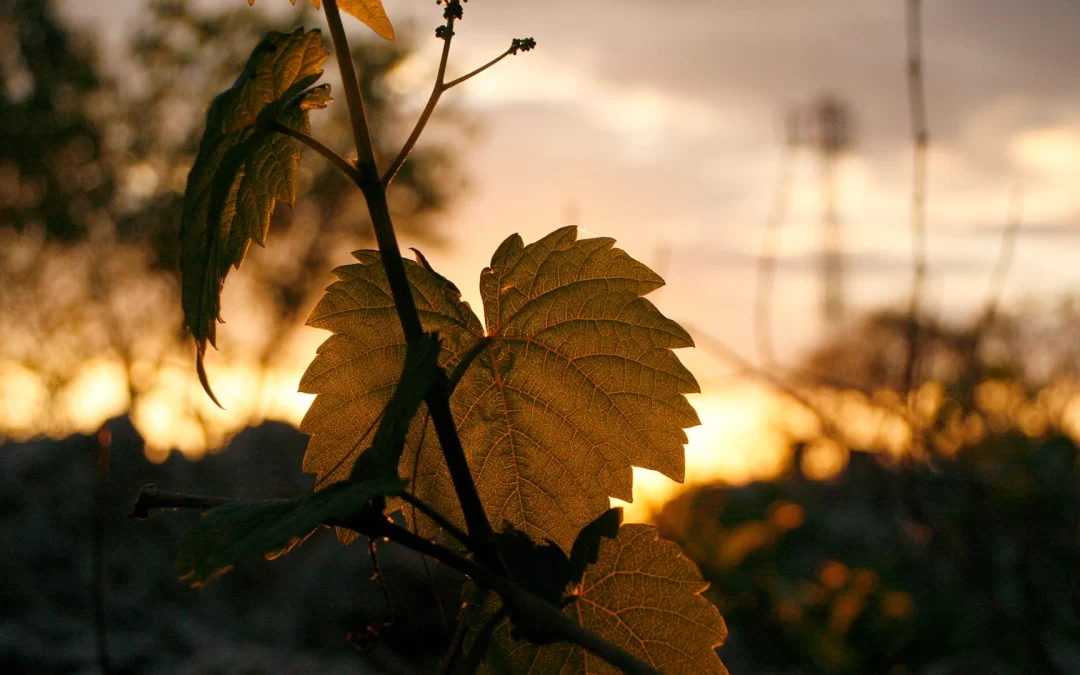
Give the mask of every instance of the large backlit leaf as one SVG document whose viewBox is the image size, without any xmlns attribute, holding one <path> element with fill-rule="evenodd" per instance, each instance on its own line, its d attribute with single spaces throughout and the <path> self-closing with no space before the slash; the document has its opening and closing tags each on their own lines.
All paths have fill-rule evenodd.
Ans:
<svg viewBox="0 0 1080 675">
<path fill-rule="evenodd" d="M 632 465 L 655 469 L 676 480 L 683 480 L 685 428 L 699 423 L 683 394 L 699 389 L 671 349 L 693 346 L 688 334 L 641 296 L 663 285 L 662 279 L 604 238 L 578 240 L 573 227 L 559 230 L 526 247 L 516 234 L 501 244 L 481 278 L 487 333 L 451 284 L 417 263 L 406 264 L 425 331 L 438 331 L 443 341 L 440 363 L 448 367 L 486 334 L 493 340 L 459 382 L 450 402 L 478 489 L 493 524 L 509 523 L 537 540 L 549 539 L 568 551 L 579 531 L 609 507 L 609 495 L 628 500 L 632 497 Z M 370 435 L 401 371 L 405 345 L 385 275 L 374 252 L 358 252 L 358 264 L 337 269 L 338 278 L 313 312 L 308 324 L 333 331 L 301 382 L 302 391 L 318 394 L 301 428 L 312 436 L 303 468 L 318 474 L 320 486 L 345 478 Z M 417 417 L 402 459 L 401 476 L 414 481 L 413 492 L 453 519 L 462 522 L 455 493 L 434 434 Z"/>
<path fill-rule="evenodd" d="M 194 586 L 200 586 L 228 571 L 235 565 L 263 557 L 277 557 L 301 542 L 324 523 L 344 520 L 355 514 L 375 498 L 399 494 L 406 484 L 396 478 L 360 482 L 341 482 L 326 490 L 289 500 L 238 501 L 214 508 L 203 515 L 199 523 L 185 534 L 180 543 L 176 569 L 181 578 L 189 579 Z"/>
<path fill-rule="evenodd" d="M 432 335 L 425 335 L 423 339 L 416 342 L 408 348 L 402 373 L 391 399 L 383 413 L 370 448 L 364 452 L 352 467 L 351 480 L 396 479 L 409 428 L 437 372 L 437 360 L 440 349 L 440 341 Z"/>
<path fill-rule="evenodd" d="M 338 5 L 339 9 L 353 16 L 371 28 L 375 33 L 388 40 L 393 40 L 395 36 L 393 27 L 385 12 L 381 0 L 339 0 Z M 310 0 L 311 4 L 317 9 L 321 7 L 321 0 Z M 249 0 L 249 5 L 253 5 L 255 0 Z M 289 0 L 295 6 L 296 0 Z"/>
<path fill-rule="evenodd" d="M 271 214 L 277 200 L 294 203 L 300 147 L 299 142 L 271 129 L 275 119 L 306 134 L 309 130 L 308 110 L 325 107 L 330 99 L 328 85 L 303 92 L 322 75 L 322 65 L 328 56 L 318 30 L 303 33 L 300 29 L 290 34 L 270 33 L 255 49 L 237 82 L 213 101 L 208 112 L 206 128 L 185 190 L 181 235 L 182 246 L 181 259 L 184 317 L 198 344 L 200 378 L 209 392 L 202 361 L 207 342 L 216 345 L 216 325 L 220 318 L 220 293 L 230 266 L 240 267 L 251 241 L 264 246 Z"/>
<path fill-rule="evenodd" d="M 727 673 L 714 649 L 726 639 L 726 627 L 717 609 L 700 594 L 707 586 L 695 565 L 681 554 L 676 544 L 657 539 L 655 528 L 644 525 L 621 526 L 615 539 L 600 539 L 595 563 L 585 568 L 581 581 L 568 587 L 562 611 L 588 629 L 668 675 L 702 675 Z M 566 673 L 617 675 L 621 671 L 568 641 L 539 645 L 515 636 L 515 627 L 496 596 L 487 593 L 483 610 L 477 616 L 465 639 L 463 664 L 466 671 L 490 675 Z"/>
</svg>

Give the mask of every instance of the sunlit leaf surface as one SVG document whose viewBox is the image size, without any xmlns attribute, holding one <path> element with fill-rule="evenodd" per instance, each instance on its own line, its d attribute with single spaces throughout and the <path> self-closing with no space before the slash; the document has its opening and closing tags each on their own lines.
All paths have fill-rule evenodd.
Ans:
<svg viewBox="0 0 1080 675">
<path fill-rule="evenodd" d="M 271 129 L 275 120 L 305 133 L 309 131 L 308 110 L 325 107 L 329 101 L 329 86 L 322 86 L 302 93 L 322 75 L 322 65 L 328 56 L 318 30 L 303 33 L 300 29 L 290 34 L 270 33 L 255 49 L 236 84 L 213 101 L 208 112 L 206 129 L 185 190 L 181 235 L 184 317 L 198 344 L 200 376 L 209 392 L 202 364 L 206 343 L 216 344 L 216 324 L 220 319 L 220 293 L 230 266 L 240 267 L 251 241 L 264 246 L 271 214 L 277 200 L 294 203 L 300 147 L 299 142 Z"/>
<path fill-rule="evenodd" d="M 668 675 L 699 675 L 727 673 L 714 649 L 726 639 L 726 627 L 717 609 L 700 594 L 707 586 L 696 566 L 682 555 L 676 544 L 657 539 L 655 528 L 644 525 L 626 525 L 619 529 L 617 538 L 601 538 L 595 563 L 587 567 L 580 582 L 569 587 L 563 612 L 585 627 Z M 515 628 L 495 595 L 488 594 L 483 612 L 476 616 L 464 644 L 466 670 L 484 674 L 562 674 L 617 675 L 621 671 L 569 642 L 538 645 L 514 635 Z"/>
<path fill-rule="evenodd" d="M 632 465 L 655 469 L 676 480 L 683 480 L 685 428 L 699 423 L 683 394 L 697 391 L 697 384 L 671 350 L 693 345 L 687 333 L 641 296 L 663 285 L 659 277 L 604 238 L 577 240 L 575 227 L 557 231 L 526 247 L 516 234 L 501 245 L 481 277 L 487 332 L 452 284 L 417 263 L 407 261 L 407 271 L 425 330 L 438 332 L 444 343 L 439 362 L 448 368 L 486 333 L 493 343 L 477 358 L 452 395 L 452 409 L 479 492 L 494 525 L 510 524 L 538 540 L 549 539 L 568 551 L 580 529 L 609 508 L 609 496 L 631 499 Z M 300 429 L 313 435 L 304 462 L 304 470 L 317 473 L 320 487 L 347 477 L 360 451 L 366 448 L 402 368 L 406 347 L 384 272 L 375 252 L 357 252 L 358 264 L 343 267 L 310 318 L 310 325 L 333 331 L 301 382 L 301 391 L 318 394 Z M 400 470 L 417 495 L 460 523 L 458 503 L 434 433 L 419 415 L 412 426 Z"/>
<path fill-rule="evenodd" d="M 329 489 L 290 500 L 243 501 L 226 504 L 208 511 L 196 526 L 187 532 L 181 540 L 176 565 L 180 577 L 191 581 L 193 586 L 200 586 L 228 571 L 235 565 L 263 557 L 277 557 L 301 542 L 325 522 L 345 519 L 355 514 L 370 501 L 378 497 L 399 494 L 406 484 L 396 478 L 361 482 L 345 482 L 336 484 Z"/>
<path fill-rule="evenodd" d="M 338 5 L 340 10 L 358 19 L 373 30 L 378 35 L 388 40 L 393 40 L 395 36 L 393 27 L 385 12 L 381 0 L 339 0 Z M 310 0 L 311 4 L 317 9 L 321 7 L 321 0 Z M 255 0 L 249 0 L 249 5 L 253 5 Z M 296 0 L 290 0 L 295 6 Z"/>
<path fill-rule="evenodd" d="M 368 26 L 378 35 L 388 40 L 393 40 L 395 36 L 393 27 L 386 14 L 381 0 L 339 0 L 338 4 L 340 9 L 358 19 Z M 318 0 L 314 1 L 318 4 Z"/>
</svg>

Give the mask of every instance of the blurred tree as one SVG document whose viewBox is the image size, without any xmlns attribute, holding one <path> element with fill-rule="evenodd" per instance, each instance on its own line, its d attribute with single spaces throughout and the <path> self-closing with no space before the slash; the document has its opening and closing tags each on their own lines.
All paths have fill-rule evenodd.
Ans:
<svg viewBox="0 0 1080 675">
<path fill-rule="evenodd" d="M 92 117 L 91 98 L 102 84 L 90 44 L 67 33 L 58 23 L 51 4 L 37 0 L 0 0 L 0 197 L 0 225 L 20 231 L 35 228 L 60 241 L 70 241 L 86 236 L 93 223 L 103 218 L 113 196 L 115 185 L 112 168 L 106 163 L 100 130 Z"/>
<path fill-rule="evenodd" d="M 153 0 L 129 35 L 128 53 L 102 72 L 89 40 L 72 38 L 45 0 L 8 0 L 2 31 L 20 36 L 1 45 L 4 84 L 0 160 L 0 316 L 6 328 L 0 343 L 0 371 L 21 373 L 41 401 L 29 419 L 0 411 L 0 433 L 70 433 L 133 407 L 144 432 L 152 417 L 161 426 L 168 392 L 173 420 L 213 447 L 239 425 L 282 413 L 257 388 L 225 419 L 188 390 L 191 348 L 182 326 L 176 278 L 180 206 L 187 174 L 203 130 L 206 102 L 236 79 L 251 49 L 266 31 L 319 20 L 305 2 L 285 19 L 242 6 L 211 14 L 184 0 Z M 262 373 L 291 364 L 294 334 L 344 251 L 369 246 L 373 239 L 360 193 L 321 158 L 305 152 L 297 203 L 275 212 L 271 228 L 274 246 L 249 257 L 226 301 L 226 317 L 243 338 L 229 341 L 220 361 Z M 438 245 L 433 222 L 463 181 L 450 148 L 465 126 L 450 108 L 439 141 L 417 150 L 399 175 L 389 196 L 401 233 Z M 392 73 L 411 52 L 408 42 L 356 41 L 355 54 L 372 119 L 393 132 L 410 123 L 391 84 Z M 83 419 L 71 412 L 73 397 L 86 395 L 86 378 L 120 371 L 124 385 L 114 394 L 97 390 L 96 396 L 117 400 Z M 350 138 L 344 105 L 313 116 L 314 133 L 334 148 L 346 149 Z M 398 148 L 380 147 L 380 156 L 394 155 Z M 44 120 L 50 133 L 31 133 Z"/>
</svg>

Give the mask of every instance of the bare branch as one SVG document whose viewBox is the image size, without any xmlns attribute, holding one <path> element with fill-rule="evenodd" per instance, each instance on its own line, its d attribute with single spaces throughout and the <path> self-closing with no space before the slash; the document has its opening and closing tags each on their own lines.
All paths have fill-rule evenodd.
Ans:
<svg viewBox="0 0 1080 675">
<path fill-rule="evenodd" d="M 1015 251 L 1021 223 L 1023 208 L 1023 189 L 1017 185 L 1012 192 L 1010 198 L 1007 218 L 1003 232 L 998 258 L 989 280 L 984 309 L 977 332 L 980 332 L 991 324 L 996 316 L 1005 284 L 1015 256 Z"/>
<path fill-rule="evenodd" d="M 771 327 L 771 303 L 777 253 L 780 243 L 780 230 L 786 219 L 790 194 L 795 151 L 794 138 L 789 138 L 783 147 L 769 211 L 766 219 L 761 252 L 758 267 L 754 317 L 754 329 L 757 339 L 759 355 L 767 366 L 774 366 L 776 362 Z"/>
</svg>

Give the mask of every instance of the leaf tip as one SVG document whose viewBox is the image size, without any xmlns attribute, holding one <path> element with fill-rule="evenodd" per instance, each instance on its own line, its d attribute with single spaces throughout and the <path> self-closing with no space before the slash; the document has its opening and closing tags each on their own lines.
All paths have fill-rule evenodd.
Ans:
<svg viewBox="0 0 1080 675">
<path fill-rule="evenodd" d="M 197 350 L 197 373 L 201 384 L 205 392 L 210 398 L 220 409 L 225 410 L 224 406 L 219 402 L 210 385 L 205 367 L 204 359 L 206 346 L 204 342 L 200 341 Z"/>
</svg>

